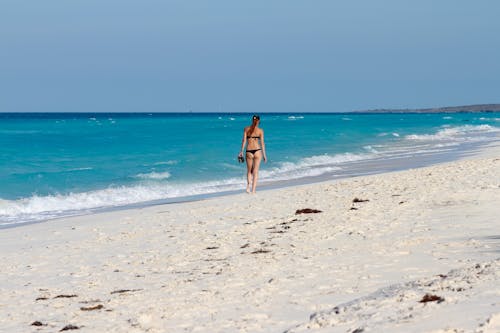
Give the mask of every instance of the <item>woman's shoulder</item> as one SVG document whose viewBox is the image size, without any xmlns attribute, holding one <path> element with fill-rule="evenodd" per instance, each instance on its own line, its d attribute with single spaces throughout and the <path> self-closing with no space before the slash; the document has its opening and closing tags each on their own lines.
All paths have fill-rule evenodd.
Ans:
<svg viewBox="0 0 500 333">
<path fill-rule="evenodd" d="M 252 135 L 259 136 L 264 132 L 262 128 L 257 128 L 253 129 Z M 248 130 L 246 129 L 250 130 L 252 128 L 250 127 L 249 127 L 244 130 Z"/>
</svg>

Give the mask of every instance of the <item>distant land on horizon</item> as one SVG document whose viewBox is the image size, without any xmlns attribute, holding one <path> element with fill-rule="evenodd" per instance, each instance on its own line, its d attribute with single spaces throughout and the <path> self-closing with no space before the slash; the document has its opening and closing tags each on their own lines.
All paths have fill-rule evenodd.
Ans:
<svg viewBox="0 0 500 333">
<path fill-rule="evenodd" d="M 410 109 L 380 109 L 362 110 L 358 110 L 352 112 L 356 113 L 419 113 L 444 113 L 477 112 L 500 112 L 500 104 L 475 104 L 477 105 L 456 106 L 446 107 L 432 108 Z"/>
<path fill-rule="evenodd" d="M 404 109 L 385 109 L 387 108 L 375 109 L 357 110 L 337 112 L 323 112 L 326 113 L 404 113 L 458 113 L 491 112 L 500 112 L 500 104 L 473 104 L 475 105 L 454 106 L 430 108 L 420 108 L 412 109 L 408 108 Z M 0 111 L 0 115 L 5 116 L 17 116 L 22 115 L 26 116 L 38 114 L 52 114 L 56 115 L 60 114 L 87 115 L 112 114 L 135 115 L 148 114 L 153 115 L 158 114 L 252 114 L 252 112 L 203 112 L 188 110 L 190 111 L 178 112 L 171 112 L 167 111 L 161 112 L 150 112 L 146 111 L 138 112 L 118 112 L 114 111 L 108 112 L 97 112 L 93 111 L 83 112 L 8 112 Z M 322 112 L 262 112 L 263 114 L 268 113 L 287 114 L 320 113 L 324 113 Z"/>
</svg>

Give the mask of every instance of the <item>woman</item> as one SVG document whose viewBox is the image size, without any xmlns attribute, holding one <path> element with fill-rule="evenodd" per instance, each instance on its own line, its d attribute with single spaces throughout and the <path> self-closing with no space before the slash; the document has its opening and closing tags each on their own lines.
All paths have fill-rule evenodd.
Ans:
<svg viewBox="0 0 500 333">
<path fill-rule="evenodd" d="M 246 151 L 247 175 L 247 184 L 246 193 L 255 193 L 257 184 L 259 167 L 262 159 L 267 162 L 264 139 L 264 131 L 258 127 L 261 118 L 257 115 L 252 116 L 252 122 L 251 126 L 245 127 L 243 135 L 242 144 L 239 156 L 241 159 L 243 156 L 243 151 L 247 142 Z"/>
</svg>

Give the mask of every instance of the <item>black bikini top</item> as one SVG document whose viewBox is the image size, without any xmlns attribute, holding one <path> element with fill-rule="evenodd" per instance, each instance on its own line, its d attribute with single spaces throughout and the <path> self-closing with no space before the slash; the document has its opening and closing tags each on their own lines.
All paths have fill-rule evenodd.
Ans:
<svg viewBox="0 0 500 333">
<path fill-rule="evenodd" d="M 247 139 L 252 138 L 260 138 L 260 136 L 247 136 Z"/>
</svg>

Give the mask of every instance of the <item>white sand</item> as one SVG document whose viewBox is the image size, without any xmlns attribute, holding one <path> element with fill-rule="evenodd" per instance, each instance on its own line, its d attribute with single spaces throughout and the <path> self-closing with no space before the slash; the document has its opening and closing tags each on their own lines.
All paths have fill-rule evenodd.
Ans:
<svg viewBox="0 0 500 333">
<path fill-rule="evenodd" d="M 0 332 L 55 332 L 70 324 L 81 328 L 78 332 L 455 332 L 500 332 L 500 151 L 497 145 L 475 158 L 419 169 L 261 192 L 254 196 L 243 194 L 193 202 L 106 213 L 53 221 L 0 231 Z M 295 215 L 295 210 L 305 208 L 320 209 L 323 213 Z M 427 294 L 442 297 L 442 301 L 419 302 Z M 353 204 L 354 197 L 370 201 Z M 81 309 L 100 305 L 100 309 L 86 311 Z M 37 320 L 44 326 L 31 326 Z"/>
</svg>

